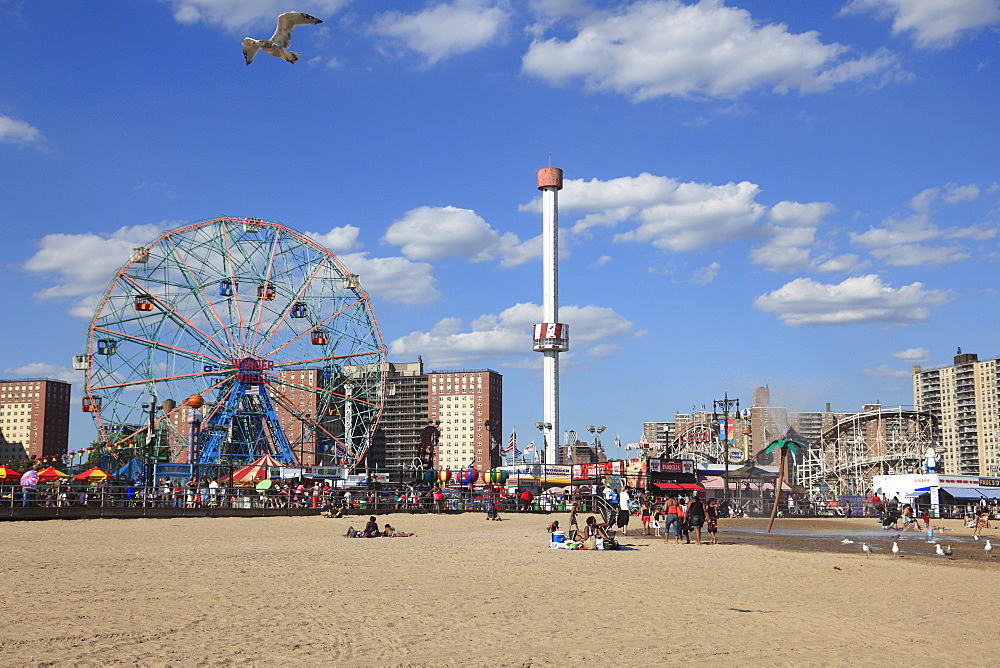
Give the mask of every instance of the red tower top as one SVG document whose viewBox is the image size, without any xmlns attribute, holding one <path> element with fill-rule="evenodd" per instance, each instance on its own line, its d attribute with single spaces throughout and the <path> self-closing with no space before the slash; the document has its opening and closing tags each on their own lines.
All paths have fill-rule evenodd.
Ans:
<svg viewBox="0 0 1000 668">
<path fill-rule="evenodd" d="M 554 187 L 558 190 L 561 190 L 563 186 L 563 174 L 562 170 L 558 168 L 549 167 L 538 170 L 537 175 L 538 189 L 541 190 L 550 187 Z"/>
</svg>

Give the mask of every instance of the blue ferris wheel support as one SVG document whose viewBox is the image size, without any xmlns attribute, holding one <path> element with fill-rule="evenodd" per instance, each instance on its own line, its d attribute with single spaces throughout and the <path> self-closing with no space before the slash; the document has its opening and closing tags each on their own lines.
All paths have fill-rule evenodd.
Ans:
<svg viewBox="0 0 1000 668">
<path fill-rule="evenodd" d="M 251 461 L 263 454 L 269 454 L 286 466 L 294 466 L 296 461 L 293 451 L 279 420 L 267 390 L 264 372 L 274 367 L 272 362 L 250 358 L 237 362 L 238 368 L 231 390 L 224 403 L 202 429 L 202 445 L 197 462 L 199 466 L 217 464 L 223 457 L 223 447 L 227 434 L 232 433 L 230 452 L 224 453 L 229 459 Z"/>
</svg>

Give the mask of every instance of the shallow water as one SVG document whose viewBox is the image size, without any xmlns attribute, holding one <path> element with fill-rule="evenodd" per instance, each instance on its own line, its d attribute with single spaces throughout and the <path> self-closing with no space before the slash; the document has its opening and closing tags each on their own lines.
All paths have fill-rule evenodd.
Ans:
<svg viewBox="0 0 1000 668">
<path fill-rule="evenodd" d="M 971 550 L 984 551 L 985 541 L 958 535 L 951 529 L 935 529 L 933 540 L 928 540 L 927 531 L 886 531 L 878 524 L 873 522 L 871 528 L 861 528 L 856 526 L 839 528 L 835 526 L 819 529 L 774 527 L 769 535 L 764 527 L 736 527 L 720 532 L 720 537 L 725 535 L 740 536 L 791 538 L 809 542 L 799 548 L 811 551 L 842 552 L 852 550 L 862 551 L 862 543 L 867 543 L 874 553 L 891 553 L 892 542 L 897 542 L 902 555 L 910 554 L 914 555 L 937 556 L 935 543 L 940 543 L 944 547 L 951 545 L 957 557 L 962 552 L 969 554 Z M 841 543 L 845 538 L 854 541 L 850 544 Z"/>
</svg>

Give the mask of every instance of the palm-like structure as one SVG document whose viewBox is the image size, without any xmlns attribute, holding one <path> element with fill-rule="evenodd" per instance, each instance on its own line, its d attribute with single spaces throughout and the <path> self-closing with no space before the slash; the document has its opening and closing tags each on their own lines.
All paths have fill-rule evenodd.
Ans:
<svg viewBox="0 0 1000 668">
<path fill-rule="evenodd" d="M 782 485 L 788 452 L 791 451 L 798 453 L 806 448 L 805 444 L 786 438 L 776 440 L 772 442 L 762 452 L 769 453 L 776 449 L 780 449 L 781 453 L 778 478 L 775 484 L 774 501 L 766 533 L 770 533 L 772 527 L 775 519 L 779 503 L 781 486 Z"/>
</svg>

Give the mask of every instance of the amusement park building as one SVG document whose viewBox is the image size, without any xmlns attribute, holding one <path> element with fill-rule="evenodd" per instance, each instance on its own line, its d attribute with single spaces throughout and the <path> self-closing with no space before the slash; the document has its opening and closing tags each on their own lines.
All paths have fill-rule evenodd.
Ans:
<svg viewBox="0 0 1000 668">
<path fill-rule="evenodd" d="M 68 450 L 70 383 L 48 379 L 12 379 L 0 381 L 0 454 L 6 458 L 17 459 L 39 458 L 63 454 Z"/>
<path fill-rule="evenodd" d="M 912 366 L 913 393 L 915 409 L 930 412 L 938 419 L 944 472 L 951 474 L 981 476 L 994 476 L 1000 474 L 1000 411 L 1000 357 L 980 362 L 976 353 L 962 353 L 960 347 L 951 365 L 928 369 Z"/>
</svg>

